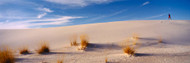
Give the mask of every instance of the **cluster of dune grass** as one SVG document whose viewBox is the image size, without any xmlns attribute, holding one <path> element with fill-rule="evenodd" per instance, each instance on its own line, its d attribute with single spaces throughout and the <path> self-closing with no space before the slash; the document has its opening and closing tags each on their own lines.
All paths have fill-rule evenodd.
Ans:
<svg viewBox="0 0 190 63">
<path fill-rule="evenodd" d="M 163 43 L 163 41 L 162 37 L 159 37 L 158 43 Z"/>
<path fill-rule="evenodd" d="M 50 52 L 49 45 L 47 41 L 41 41 L 41 43 L 39 47 L 36 51 L 38 54 L 42 54 L 49 53 Z M 22 54 L 29 54 L 30 53 L 27 47 L 23 47 L 22 49 L 21 47 L 19 53 Z"/>
<path fill-rule="evenodd" d="M 125 53 L 129 56 L 134 56 L 135 52 L 135 49 L 129 46 L 125 46 L 127 47 L 123 48 L 124 53 Z"/>
<path fill-rule="evenodd" d="M 71 43 L 71 46 L 78 46 L 78 43 L 75 41 L 71 41 L 70 45 Z"/>
<path fill-rule="evenodd" d="M 4 49 L 0 50 L 0 63 L 15 63 L 15 58 L 11 49 L 7 48 L 2 48 Z"/>
<path fill-rule="evenodd" d="M 37 51 L 38 55 L 39 54 L 49 53 L 50 51 L 48 42 L 44 41 L 42 41 L 40 47 Z"/>
<path fill-rule="evenodd" d="M 0 63 L 15 63 L 15 57 L 12 50 L 7 47 L 5 48 L 0 49 Z M 43 42 L 40 47 L 37 51 L 38 55 L 39 54 L 49 53 L 50 52 L 49 45 L 48 46 L 47 42 Z M 27 47 L 24 47 L 20 49 L 19 52 L 21 54 L 29 54 L 29 51 Z"/>
<path fill-rule="evenodd" d="M 132 37 L 130 37 L 123 41 L 120 45 L 123 49 L 123 52 L 129 56 L 134 56 L 135 54 L 135 50 L 134 46 L 136 46 L 138 44 L 139 36 L 138 34 L 134 33 Z"/>
<path fill-rule="evenodd" d="M 85 50 L 89 43 L 88 44 L 89 40 L 88 42 L 88 36 L 86 35 L 82 35 L 80 36 L 81 42 L 81 50 Z"/>
<path fill-rule="evenodd" d="M 128 40 L 124 40 L 120 45 L 122 48 L 123 46 L 123 49 L 124 53 L 125 53 L 129 56 L 134 56 L 135 54 L 135 47 L 134 49 L 135 45 L 137 47 L 136 45 L 141 45 L 138 43 L 139 37 L 139 35 L 135 33 L 134 33 L 132 37 L 128 38 L 126 39 Z M 163 41 L 162 37 L 159 37 L 158 42 L 159 43 L 163 43 Z"/>
<path fill-rule="evenodd" d="M 132 38 L 133 44 L 133 45 L 137 45 L 137 43 L 139 39 L 139 35 L 135 33 L 134 33 Z"/>
<path fill-rule="evenodd" d="M 73 46 L 78 46 L 77 40 L 77 36 L 75 35 L 71 37 L 70 40 L 70 45 Z"/>
<path fill-rule="evenodd" d="M 122 43 L 122 45 L 119 45 L 123 48 L 123 52 L 129 56 L 130 58 L 130 56 L 134 56 L 136 51 L 134 47 L 135 47 L 135 44 L 136 46 L 139 39 L 139 36 L 137 34 L 133 34 L 133 36 L 129 38 Z M 5 49 L 0 49 L 0 63 L 13 63 L 15 62 L 15 58 L 11 49 L 7 48 L 3 48 Z M 38 48 L 36 52 L 39 54 L 49 53 L 50 52 L 49 45 L 47 41 L 41 41 L 40 47 Z M 89 43 L 89 39 L 88 41 L 89 37 L 87 35 L 83 34 L 84 35 L 80 35 L 80 41 L 81 39 L 80 47 L 77 49 L 81 50 L 85 50 L 87 47 Z M 27 47 L 24 47 L 20 49 L 19 52 L 21 54 L 28 54 L 30 53 Z M 75 35 L 71 41 L 71 46 L 78 46 L 79 44 L 77 42 L 77 38 Z M 162 37 L 159 37 L 158 42 L 158 43 L 162 43 L 163 41 Z M 63 63 L 63 60 L 57 60 L 57 63 Z M 106 53 L 105 62 L 106 63 L 108 62 L 107 55 Z"/>
<path fill-rule="evenodd" d="M 63 60 L 57 60 L 57 63 L 63 63 Z"/>
<path fill-rule="evenodd" d="M 21 54 L 29 54 L 29 51 L 27 47 L 24 47 L 20 49 L 19 52 Z"/>
<path fill-rule="evenodd" d="M 108 60 L 106 56 L 105 61 L 105 63 L 108 63 Z"/>
<path fill-rule="evenodd" d="M 89 43 L 89 39 L 88 41 L 89 38 L 88 35 L 84 34 L 83 34 L 81 35 L 80 36 L 80 41 L 81 39 L 80 48 L 79 46 L 78 50 L 85 50 L 87 47 Z M 77 36 L 76 35 L 72 37 L 70 41 L 72 42 L 70 42 L 71 46 L 78 46 L 79 44 L 77 42 Z"/>
<path fill-rule="evenodd" d="M 0 63 L 14 63 L 15 62 L 15 58 L 12 51 L 8 48 L 5 48 L 1 50 L 0 48 Z M 36 52 L 39 54 L 43 54 L 48 53 L 50 52 L 49 45 L 47 41 L 41 41 L 40 47 L 38 48 Z M 82 35 L 80 36 L 81 42 L 81 46 L 80 44 L 81 48 L 79 49 L 84 50 L 85 50 L 85 49 L 88 45 L 89 40 L 88 42 L 88 36 L 86 35 Z M 22 47 L 24 48 L 20 48 L 19 51 L 20 54 L 29 54 L 30 53 L 28 48 L 26 47 Z M 74 38 L 74 41 L 72 42 L 72 46 L 77 46 L 78 44 Z M 63 60 L 58 60 L 57 63 L 63 63 Z"/>
</svg>

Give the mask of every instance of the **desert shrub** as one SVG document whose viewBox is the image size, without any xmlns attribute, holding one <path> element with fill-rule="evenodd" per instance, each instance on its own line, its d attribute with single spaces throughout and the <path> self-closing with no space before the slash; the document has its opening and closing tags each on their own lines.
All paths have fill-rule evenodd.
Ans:
<svg viewBox="0 0 190 63">
<path fill-rule="evenodd" d="M 27 47 L 23 47 L 25 48 L 20 49 L 19 53 L 22 54 L 29 54 L 29 51 Z"/>
<path fill-rule="evenodd" d="M 123 48 L 124 53 L 128 54 L 130 56 L 135 54 L 135 49 L 130 47 L 131 46 L 125 46 L 127 47 Z"/>
<path fill-rule="evenodd" d="M 13 53 L 9 48 L 5 48 L 1 50 L 0 51 L 0 63 L 15 63 L 15 58 Z"/>
<path fill-rule="evenodd" d="M 88 36 L 86 35 L 82 35 L 80 36 L 81 42 L 81 48 L 79 49 L 84 50 L 85 50 L 85 49 L 88 45 L 89 44 L 88 41 Z"/>
<path fill-rule="evenodd" d="M 46 41 L 42 41 L 40 47 L 37 51 L 37 53 L 42 54 L 51 52 L 50 51 L 49 46 L 47 42 Z"/>
</svg>

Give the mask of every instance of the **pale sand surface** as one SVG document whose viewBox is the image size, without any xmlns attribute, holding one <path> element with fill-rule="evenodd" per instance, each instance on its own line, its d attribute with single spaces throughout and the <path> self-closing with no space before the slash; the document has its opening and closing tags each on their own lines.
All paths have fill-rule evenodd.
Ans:
<svg viewBox="0 0 190 63">
<path fill-rule="evenodd" d="M 55 63 L 59 59 L 64 59 L 64 63 L 105 63 L 105 59 L 106 55 L 109 63 L 190 63 L 190 21 L 186 20 L 174 20 L 170 21 L 166 20 L 141 20 L 137 21 L 124 21 L 104 23 L 90 24 L 80 25 L 61 27 L 50 28 L 32 29 L 18 29 L 0 30 L 0 47 L 3 45 L 9 46 L 10 48 L 14 49 L 15 54 L 17 58 L 17 59 L 16 63 L 42 63 L 40 62 Z M 122 49 L 118 44 L 122 43 L 121 42 L 129 37 L 131 37 L 134 32 L 140 36 L 138 43 L 142 45 L 139 45 L 135 46 L 136 50 L 136 54 L 137 53 L 135 57 L 128 57 L 123 53 Z M 87 34 L 89 37 L 89 42 L 91 43 L 90 47 L 88 47 L 86 51 L 81 51 L 77 50 L 77 47 L 71 47 L 70 44 L 70 37 L 77 34 L 78 36 L 82 34 Z M 50 47 L 52 52 L 50 54 L 40 55 L 35 52 L 39 45 L 39 41 L 40 41 L 43 40 L 49 41 Z M 18 49 L 22 47 L 27 45 L 32 53 L 27 55 L 20 55 Z M 158 43 L 159 36 L 163 38 L 163 43 Z M 79 36 L 78 38 L 78 43 L 79 41 Z"/>
</svg>

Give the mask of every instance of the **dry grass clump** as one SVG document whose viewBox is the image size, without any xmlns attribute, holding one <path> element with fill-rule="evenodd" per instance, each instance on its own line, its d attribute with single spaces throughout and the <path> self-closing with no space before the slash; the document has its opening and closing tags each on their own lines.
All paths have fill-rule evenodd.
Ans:
<svg viewBox="0 0 190 63">
<path fill-rule="evenodd" d="M 0 50 L 0 63 L 15 63 L 15 58 L 12 51 L 8 48 L 3 48 L 5 49 Z"/>
<path fill-rule="evenodd" d="M 133 39 L 139 39 L 139 35 L 135 33 L 133 33 Z"/>
<path fill-rule="evenodd" d="M 70 45 L 71 43 L 71 46 L 78 46 L 78 43 L 75 41 L 71 41 Z"/>
<path fill-rule="evenodd" d="M 64 61 L 64 53 L 62 56 L 61 55 L 57 61 L 57 63 L 63 63 Z"/>
<path fill-rule="evenodd" d="M 159 37 L 158 43 L 163 43 L 163 41 L 162 37 Z"/>
<path fill-rule="evenodd" d="M 20 49 L 19 53 L 22 54 L 29 54 L 29 51 L 27 47 L 23 47 L 25 48 Z"/>
<path fill-rule="evenodd" d="M 75 34 L 72 38 L 71 36 L 70 43 L 70 45 L 73 46 L 78 46 L 77 40 L 77 36 Z"/>
<path fill-rule="evenodd" d="M 47 42 L 46 41 L 42 41 L 40 48 L 37 50 L 37 53 L 42 54 L 51 52 L 50 51 L 49 46 Z"/>
<path fill-rule="evenodd" d="M 85 50 L 89 43 L 88 42 L 88 36 L 86 35 L 82 35 L 80 36 L 81 42 L 81 48 L 80 46 L 79 50 Z"/>
<path fill-rule="evenodd" d="M 132 38 L 133 44 L 133 45 L 137 45 L 138 39 L 139 41 L 139 36 L 135 33 L 134 33 Z"/>
<path fill-rule="evenodd" d="M 63 60 L 57 60 L 57 63 L 63 63 Z"/>
<path fill-rule="evenodd" d="M 127 47 L 123 48 L 124 53 L 125 53 L 130 56 L 133 56 L 135 53 L 135 49 L 129 46 L 125 46 Z"/>
<path fill-rule="evenodd" d="M 106 56 L 105 61 L 105 63 L 108 63 L 108 60 Z"/>
<path fill-rule="evenodd" d="M 128 39 L 124 40 L 118 44 L 119 46 L 123 48 L 128 45 L 130 44 L 130 38 L 126 38 Z"/>
</svg>

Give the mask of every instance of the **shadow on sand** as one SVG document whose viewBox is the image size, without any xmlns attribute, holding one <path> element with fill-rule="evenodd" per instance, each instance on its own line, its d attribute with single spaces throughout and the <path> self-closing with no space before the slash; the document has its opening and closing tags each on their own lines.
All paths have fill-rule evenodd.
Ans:
<svg viewBox="0 0 190 63">
<path fill-rule="evenodd" d="M 117 45 L 113 44 L 100 44 L 90 43 L 85 51 L 94 51 L 101 50 L 110 49 L 115 50 L 113 49 L 117 50 L 121 49 L 121 47 Z"/>
<path fill-rule="evenodd" d="M 48 55 L 61 54 L 81 54 L 83 53 L 75 52 L 51 52 L 47 53 L 39 54 L 41 55 Z"/>
<path fill-rule="evenodd" d="M 150 54 L 142 53 L 135 53 L 135 56 L 139 57 L 144 56 L 154 56 L 154 54 Z"/>
</svg>

